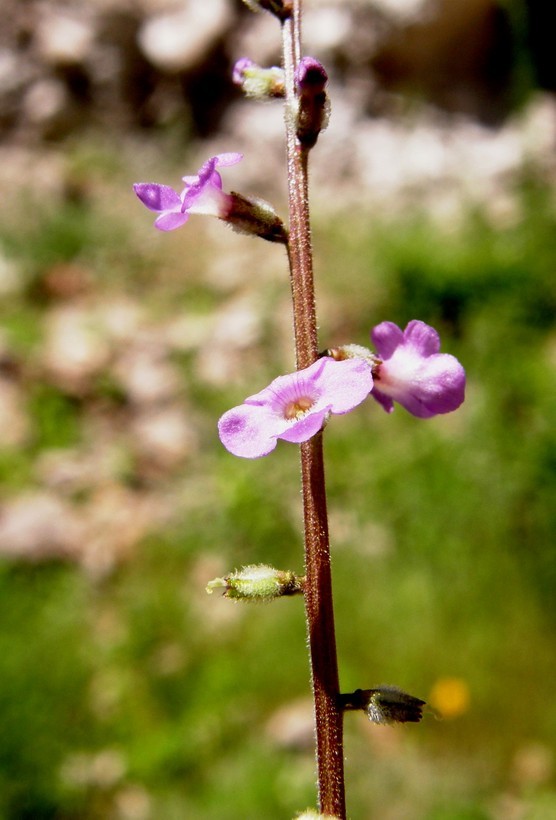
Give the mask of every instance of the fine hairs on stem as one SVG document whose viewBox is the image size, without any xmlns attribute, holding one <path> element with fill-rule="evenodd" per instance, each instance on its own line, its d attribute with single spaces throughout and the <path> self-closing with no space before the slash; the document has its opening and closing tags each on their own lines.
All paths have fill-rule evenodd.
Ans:
<svg viewBox="0 0 556 820">
<path fill-rule="evenodd" d="M 333 603 L 329 537 L 322 432 L 300 445 L 306 577 L 305 604 L 315 715 L 317 770 L 320 812 L 338 817 L 345 818 L 345 800 L 343 738 L 343 714 L 338 702 L 339 686 Z M 308 197 L 308 151 L 299 141 L 296 131 L 296 122 L 292 114 L 296 105 L 295 73 L 301 56 L 301 0 L 294 0 L 292 14 L 282 25 L 283 64 L 285 75 L 286 105 L 286 136 L 288 176 L 289 228 L 288 252 L 293 308 L 296 357 L 298 368 L 310 366 L 318 355 L 317 325 L 314 290 L 312 249 Z"/>
<path fill-rule="evenodd" d="M 285 246 L 289 265 L 297 371 L 277 377 L 268 386 L 222 415 L 217 426 L 223 447 L 236 456 L 253 460 L 270 454 L 281 440 L 300 445 L 305 567 L 305 575 L 263 564 L 251 564 L 207 583 L 207 592 L 221 591 L 224 596 L 238 602 L 269 602 L 279 597 L 304 596 L 314 706 L 319 809 L 321 817 L 346 818 L 343 741 L 343 713 L 361 710 L 376 725 L 414 723 L 420 721 L 425 702 L 392 685 L 356 689 L 350 693 L 340 692 L 335 632 L 323 445 L 323 431 L 331 416 L 349 413 L 371 396 L 389 414 L 397 403 L 418 419 L 455 411 L 464 401 L 466 375 L 460 363 L 450 354 L 441 353 L 438 332 L 420 320 L 411 320 L 403 330 L 391 321 L 383 321 L 370 331 L 375 352 L 357 343 L 340 344 L 319 353 L 308 198 L 308 157 L 328 119 L 327 72 L 313 57 L 303 57 L 301 40 L 302 0 L 245 0 L 251 8 L 273 13 L 282 31 L 282 67 L 261 68 L 245 56 L 236 62 L 232 78 L 250 98 L 284 101 L 287 163 L 289 224 L 288 228 L 270 204 L 254 197 L 224 191 L 220 170 L 241 162 L 242 154 L 230 152 L 210 157 L 194 176 L 184 176 L 181 192 L 160 183 L 138 183 L 133 187 L 141 203 L 157 214 L 154 227 L 166 232 L 183 226 L 195 213 L 217 217 L 238 231 Z"/>
</svg>

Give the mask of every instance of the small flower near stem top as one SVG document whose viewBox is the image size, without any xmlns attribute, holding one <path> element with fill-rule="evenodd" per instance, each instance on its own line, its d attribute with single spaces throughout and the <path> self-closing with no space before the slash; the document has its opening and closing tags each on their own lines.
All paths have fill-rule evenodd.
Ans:
<svg viewBox="0 0 556 820">
<path fill-rule="evenodd" d="M 185 186 L 180 194 L 169 186 L 155 183 L 138 183 L 133 186 L 136 194 L 142 203 L 151 210 L 160 214 L 154 224 L 159 230 L 170 231 L 180 227 L 187 222 L 191 214 L 203 214 L 212 215 L 222 219 L 226 218 L 232 207 L 232 196 L 222 191 L 222 179 L 216 168 L 220 166 L 231 166 L 241 161 L 242 155 L 238 153 L 227 153 L 214 156 L 207 160 L 195 176 L 186 176 L 182 178 Z"/>
<path fill-rule="evenodd" d="M 222 179 L 220 173 L 216 170 L 218 166 L 231 166 L 241 161 L 243 154 L 232 152 L 211 157 L 200 169 L 197 175 L 183 177 L 184 187 L 181 193 L 166 185 L 155 183 L 138 183 L 133 186 L 138 199 L 150 210 L 159 214 L 154 223 L 155 227 L 163 231 L 171 231 L 184 225 L 192 214 L 211 215 L 223 220 L 241 232 L 262 237 L 270 241 L 286 243 L 287 236 L 283 223 L 269 204 L 255 198 L 249 199 L 236 193 L 227 193 L 222 190 Z"/>
<path fill-rule="evenodd" d="M 463 367 L 453 355 L 439 353 L 440 341 L 438 334 L 432 327 L 418 320 L 412 320 L 403 331 L 392 322 L 384 322 L 376 326 L 370 334 L 377 351 L 376 355 L 363 346 L 352 344 L 331 349 L 325 353 L 339 361 L 355 358 L 364 359 L 372 369 L 374 380 L 371 396 L 389 413 L 393 412 L 395 400 L 416 417 L 427 418 L 456 410 L 464 401 L 466 377 Z"/>
<path fill-rule="evenodd" d="M 269 454 L 275 447 L 279 438 L 295 443 L 304 442 L 319 432 L 331 414 L 345 414 L 357 406 L 368 396 L 373 384 L 372 371 L 368 363 L 360 359 L 337 361 L 324 356 L 304 370 L 276 378 L 267 388 L 245 400 L 243 404 L 230 410 L 221 417 L 218 427 L 221 441 L 232 454 L 247 458 L 257 458 Z"/>
<path fill-rule="evenodd" d="M 284 77 L 284 72 L 282 68 L 274 66 L 269 68 L 264 68 L 258 65 L 248 58 L 243 57 L 236 62 L 233 69 L 232 78 L 234 84 L 240 87 L 247 97 L 260 100 L 285 97 Z"/>
</svg>

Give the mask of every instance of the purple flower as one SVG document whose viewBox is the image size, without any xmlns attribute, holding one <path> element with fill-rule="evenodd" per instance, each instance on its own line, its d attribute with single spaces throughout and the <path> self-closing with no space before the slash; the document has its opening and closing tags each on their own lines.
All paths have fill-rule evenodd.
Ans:
<svg viewBox="0 0 556 820">
<path fill-rule="evenodd" d="M 416 417 L 425 418 L 453 411 L 461 405 L 464 399 L 466 377 L 464 369 L 454 356 L 439 353 L 440 339 L 435 329 L 420 321 L 412 320 L 403 331 L 392 322 L 383 322 L 373 329 L 371 336 L 379 357 L 373 369 L 374 383 L 371 395 L 390 413 L 394 408 L 392 402 L 396 401 Z"/>
<path fill-rule="evenodd" d="M 243 90 L 247 96 L 256 99 L 280 98 L 285 96 L 284 79 L 284 69 L 277 67 L 263 68 L 247 57 L 241 57 L 235 64 L 233 68 L 232 81 Z"/>
<path fill-rule="evenodd" d="M 352 359 L 339 362 L 324 356 L 306 369 L 276 378 L 270 385 L 260 392 L 246 399 L 243 404 L 230 410 L 222 416 L 218 424 L 220 438 L 225 447 L 235 455 L 247 458 L 256 458 L 269 454 L 276 446 L 278 438 L 295 443 L 306 441 L 320 430 L 330 414 L 344 414 L 350 411 L 365 399 L 372 388 L 373 380 L 371 366 L 361 359 Z"/>
<path fill-rule="evenodd" d="M 170 186 L 154 183 L 138 183 L 133 186 L 136 194 L 142 203 L 151 210 L 160 214 L 153 224 L 159 229 L 165 231 L 174 230 L 187 222 L 190 214 L 201 214 L 212 215 L 225 220 L 233 205 L 232 196 L 222 191 L 222 178 L 216 170 L 217 166 L 228 166 L 236 164 L 243 158 L 240 153 L 224 153 L 210 158 L 200 169 L 197 175 L 183 177 L 185 186 L 180 195 Z"/>
<path fill-rule="evenodd" d="M 235 85 L 242 86 L 245 78 L 244 75 L 247 70 L 253 67 L 258 68 L 257 64 L 254 61 L 247 57 L 239 58 L 234 65 L 232 73 L 232 80 Z"/>
</svg>

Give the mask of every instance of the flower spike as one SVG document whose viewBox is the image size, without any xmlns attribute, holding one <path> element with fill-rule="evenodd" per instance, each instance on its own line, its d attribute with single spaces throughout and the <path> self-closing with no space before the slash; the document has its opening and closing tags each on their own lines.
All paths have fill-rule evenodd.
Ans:
<svg viewBox="0 0 556 820">
<path fill-rule="evenodd" d="M 274 449 L 279 438 L 295 443 L 304 442 L 320 431 L 331 414 L 344 414 L 352 410 L 366 398 L 372 388 L 373 380 L 371 367 L 362 359 L 354 359 L 338 362 L 329 357 L 323 357 L 304 370 L 276 378 L 267 388 L 245 400 L 243 404 L 230 410 L 221 417 L 218 427 L 221 441 L 232 454 L 246 458 L 258 458 L 266 455 Z"/>
</svg>

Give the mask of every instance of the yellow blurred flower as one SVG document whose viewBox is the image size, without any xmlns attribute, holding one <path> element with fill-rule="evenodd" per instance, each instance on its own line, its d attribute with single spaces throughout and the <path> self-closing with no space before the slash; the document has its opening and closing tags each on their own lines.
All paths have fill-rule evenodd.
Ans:
<svg viewBox="0 0 556 820">
<path fill-rule="evenodd" d="M 431 706 L 439 712 L 441 717 L 446 718 L 455 718 L 465 713 L 469 709 L 470 703 L 470 693 L 468 685 L 466 681 L 457 677 L 444 677 L 437 680 L 433 686 L 429 698 L 429 702 Z"/>
</svg>

